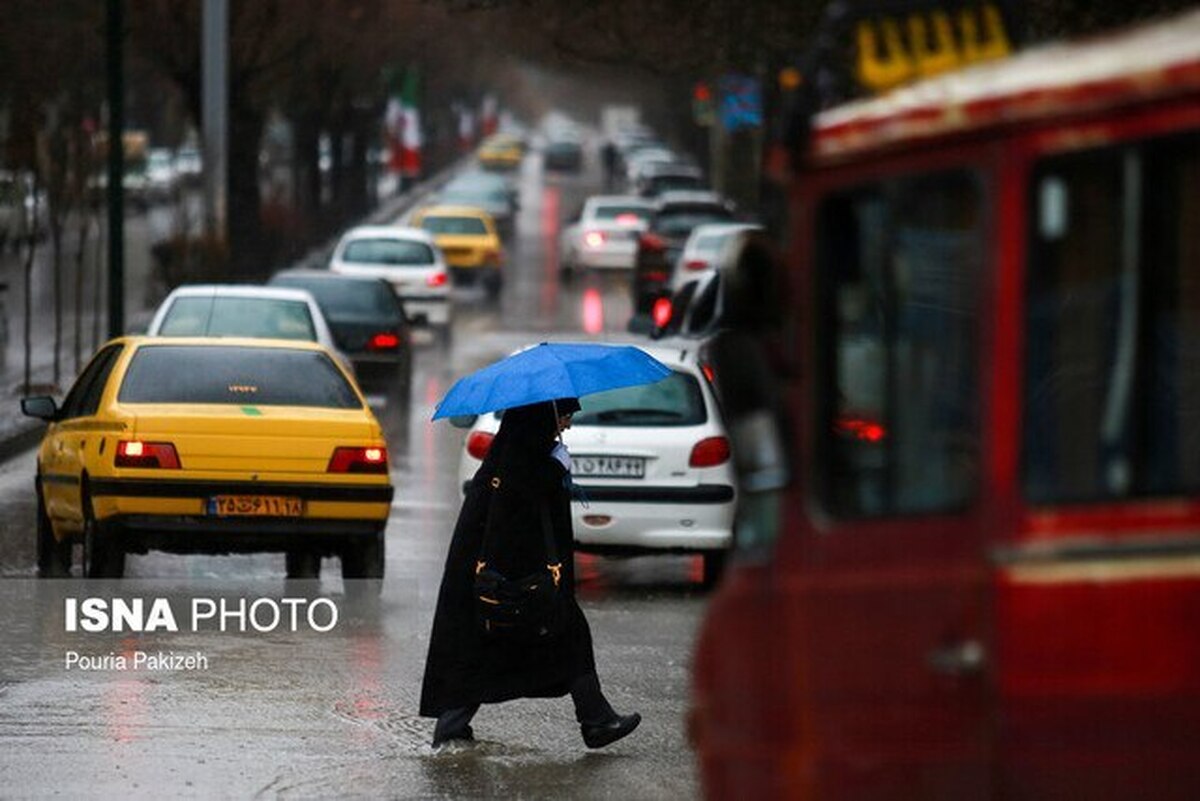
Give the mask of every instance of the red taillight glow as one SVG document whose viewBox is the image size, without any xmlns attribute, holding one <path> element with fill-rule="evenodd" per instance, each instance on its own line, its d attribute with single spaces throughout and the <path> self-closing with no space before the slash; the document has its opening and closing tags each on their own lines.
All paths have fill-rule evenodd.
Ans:
<svg viewBox="0 0 1200 801">
<path fill-rule="evenodd" d="M 692 271 L 702 270 L 708 267 L 708 262 L 703 260 L 693 259 L 685 262 L 685 269 Z"/>
<path fill-rule="evenodd" d="M 336 447 L 328 464 L 327 472 L 334 473 L 369 473 L 386 474 L 388 467 L 387 450 L 382 447 Z"/>
<path fill-rule="evenodd" d="M 643 233 L 639 240 L 639 245 L 643 250 L 652 251 L 664 251 L 666 247 L 666 242 L 660 237 L 651 233 Z"/>
<path fill-rule="evenodd" d="M 434 287 L 444 286 L 447 282 L 447 274 L 444 272 L 437 272 L 427 277 L 426 282 L 427 286 Z"/>
<path fill-rule="evenodd" d="M 878 443 L 885 439 L 887 435 L 886 430 L 882 425 L 872 420 L 846 416 L 842 416 L 835 423 L 835 429 L 840 433 L 865 442 Z"/>
<path fill-rule="evenodd" d="M 481 460 L 485 458 L 489 450 L 494 439 L 494 435 L 492 433 L 480 431 L 475 431 L 470 434 L 467 440 L 467 451 L 473 457 Z"/>
<path fill-rule="evenodd" d="M 400 339 L 397 334 L 389 332 L 381 332 L 374 335 L 368 343 L 369 350 L 394 350 L 400 345 Z"/>
<path fill-rule="evenodd" d="M 668 273 L 664 271 L 654 270 L 642 272 L 642 276 L 645 281 L 656 282 L 665 282 L 668 277 Z"/>
<path fill-rule="evenodd" d="M 711 437 L 702 440 L 693 447 L 689 460 L 689 467 L 710 467 L 719 465 L 727 461 L 730 457 L 730 447 L 728 439 L 724 437 Z"/>
<path fill-rule="evenodd" d="M 628 213 L 621 213 L 614 218 L 614 222 L 620 225 L 636 225 L 640 223 L 640 219 L 636 214 Z"/>
<path fill-rule="evenodd" d="M 599 248 L 603 246 L 605 242 L 605 237 L 603 233 L 599 231 L 588 231 L 584 236 L 584 242 L 587 247 L 594 248 Z"/>
<path fill-rule="evenodd" d="M 176 450 L 173 444 L 162 442 L 118 441 L 114 465 L 120 467 L 160 469 L 180 469 L 180 461 Z"/>
<path fill-rule="evenodd" d="M 484 262 L 490 265 L 499 265 L 502 261 L 502 251 L 498 250 L 487 250 L 484 254 Z"/>
<path fill-rule="evenodd" d="M 664 297 L 660 297 L 655 302 L 652 308 L 652 318 L 655 326 L 662 328 L 666 326 L 671 320 L 673 309 L 670 298 Z"/>
<path fill-rule="evenodd" d="M 700 366 L 703 374 L 709 383 L 713 384 L 715 380 L 715 372 L 712 366 L 707 363 L 702 363 Z"/>
</svg>

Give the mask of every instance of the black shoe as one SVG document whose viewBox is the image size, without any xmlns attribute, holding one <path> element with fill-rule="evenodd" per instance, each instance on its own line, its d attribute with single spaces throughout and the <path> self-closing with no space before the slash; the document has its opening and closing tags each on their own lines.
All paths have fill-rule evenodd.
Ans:
<svg viewBox="0 0 1200 801">
<path fill-rule="evenodd" d="M 626 736 L 636 729 L 641 721 L 641 716 L 637 712 L 626 716 L 619 716 L 608 723 L 591 725 L 587 724 L 581 725 L 582 736 L 587 747 L 595 749 L 604 747 Z"/>
<path fill-rule="evenodd" d="M 436 731 L 432 744 L 433 747 L 437 747 L 451 741 L 474 741 L 473 732 L 471 727 L 468 725 L 462 729 L 439 735 Z"/>
</svg>

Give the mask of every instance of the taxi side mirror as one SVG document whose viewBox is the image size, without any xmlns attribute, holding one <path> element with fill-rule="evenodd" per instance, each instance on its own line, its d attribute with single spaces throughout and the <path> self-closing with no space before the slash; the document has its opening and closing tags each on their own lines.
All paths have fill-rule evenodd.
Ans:
<svg viewBox="0 0 1200 801">
<path fill-rule="evenodd" d="M 59 410 L 53 398 L 49 396 L 35 396 L 21 399 L 21 410 L 24 415 L 48 421 L 54 421 L 58 416 Z"/>
</svg>

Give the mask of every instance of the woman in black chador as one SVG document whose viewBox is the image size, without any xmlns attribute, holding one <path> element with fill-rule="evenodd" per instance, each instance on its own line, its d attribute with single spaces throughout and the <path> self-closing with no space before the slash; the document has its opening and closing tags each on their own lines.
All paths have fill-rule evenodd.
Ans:
<svg viewBox="0 0 1200 801">
<path fill-rule="evenodd" d="M 450 545 L 435 614 L 420 703 L 421 716 L 437 718 L 433 741 L 435 746 L 452 739 L 473 739 L 469 722 L 481 704 L 524 698 L 558 697 L 570 692 L 586 746 L 597 749 L 624 737 L 640 724 L 640 715 L 618 716 L 603 696 L 596 673 L 590 629 L 574 595 L 573 537 L 569 488 L 569 456 L 557 438 L 580 406 L 571 398 L 508 409 L 485 460 L 468 488 Z M 525 576 L 546 564 L 546 547 L 539 504 L 547 504 L 557 556 L 562 563 L 562 624 L 557 635 L 533 644 L 486 637 L 477 619 L 473 592 L 474 572 L 487 525 L 489 565 L 509 577 Z"/>
</svg>

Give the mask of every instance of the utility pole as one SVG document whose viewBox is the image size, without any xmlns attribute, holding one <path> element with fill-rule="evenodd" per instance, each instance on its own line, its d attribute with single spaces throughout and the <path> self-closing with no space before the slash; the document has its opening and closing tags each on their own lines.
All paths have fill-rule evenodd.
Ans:
<svg viewBox="0 0 1200 801">
<path fill-rule="evenodd" d="M 123 48 L 124 41 L 123 0 L 107 0 L 106 30 L 107 38 L 108 142 L 107 157 L 108 265 L 109 272 L 108 289 L 108 331 L 110 338 L 124 334 L 124 198 L 123 187 L 124 165 L 124 93 Z"/>
<path fill-rule="evenodd" d="M 201 53 L 202 57 L 202 95 L 205 229 L 210 239 L 222 243 L 226 241 L 227 223 L 227 195 L 228 33 L 228 0 L 204 0 L 203 11 Z"/>
</svg>

